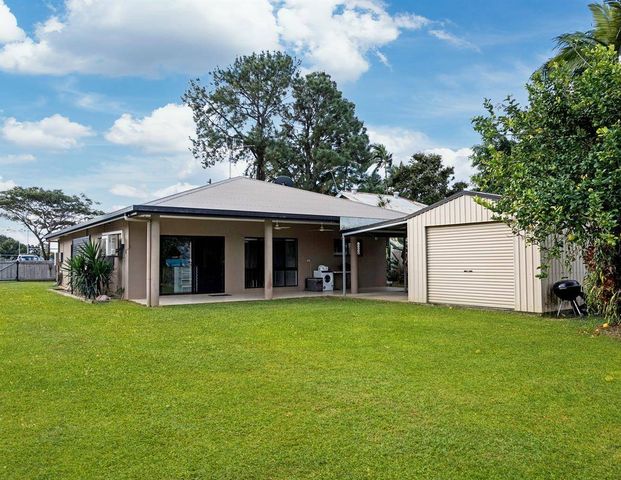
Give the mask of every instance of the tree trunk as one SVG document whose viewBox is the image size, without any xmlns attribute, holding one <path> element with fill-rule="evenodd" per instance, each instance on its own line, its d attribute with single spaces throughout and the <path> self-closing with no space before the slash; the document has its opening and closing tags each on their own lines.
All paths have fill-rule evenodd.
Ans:
<svg viewBox="0 0 621 480">
<path fill-rule="evenodd" d="M 259 151 L 258 153 L 257 151 L 256 162 L 256 179 L 264 181 L 265 179 L 265 152 L 263 151 Z"/>
<path fill-rule="evenodd" d="M 41 256 L 42 256 L 44 260 L 49 260 L 49 252 L 45 247 L 45 245 L 42 239 L 38 239 L 40 247 L 41 252 Z"/>
<path fill-rule="evenodd" d="M 613 325 L 621 325 L 621 251 L 618 246 L 607 248 L 597 249 L 590 247 L 583 253 L 585 264 L 589 273 L 587 283 L 587 295 L 590 309 L 604 316 L 607 322 Z"/>
</svg>

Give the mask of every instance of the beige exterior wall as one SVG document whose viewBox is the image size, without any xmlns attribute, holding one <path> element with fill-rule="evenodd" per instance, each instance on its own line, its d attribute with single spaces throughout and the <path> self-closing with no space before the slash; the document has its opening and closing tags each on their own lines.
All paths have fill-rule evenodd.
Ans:
<svg viewBox="0 0 621 480">
<path fill-rule="evenodd" d="M 58 269 L 63 267 L 59 264 L 62 257 L 63 265 L 71 256 L 71 249 L 72 241 L 77 238 L 88 236 L 91 241 L 96 241 L 103 233 L 121 232 L 121 244 L 126 241 L 124 229 L 126 222 L 120 220 L 110 223 L 78 231 L 60 238 L 58 242 L 59 246 L 59 253 L 58 257 L 59 261 Z M 110 287 L 111 292 L 116 292 L 118 288 L 123 288 L 125 283 L 123 279 L 127 263 L 127 257 L 125 254 L 123 258 L 114 257 L 114 270 Z M 66 272 L 62 271 L 62 280 L 61 285 L 68 289 L 68 280 Z"/>
<path fill-rule="evenodd" d="M 244 238 L 249 237 L 264 237 L 264 221 L 221 220 L 203 219 L 161 218 L 161 235 L 220 236 L 225 237 L 225 293 L 233 294 L 256 290 L 244 289 Z M 87 235 L 96 240 L 104 232 L 121 231 L 123 235 L 122 240 L 125 246 L 123 259 L 115 258 L 115 289 L 117 284 L 124 288 L 124 298 L 133 299 L 146 299 L 147 243 L 147 221 L 120 221 L 76 232 L 59 239 L 59 251 L 63 253 L 65 260 L 71 256 L 71 240 Z M 321 264 L 329 266 L 332 270 L 341 270 L 341 256 L 334 256 L 334 239 L 341 240 L 337 225 L 332 232 L 318 232 L 319 224 L 284 224 L 292 228 L 284 230 L 274 230 L 274 238 L 296 238 L 298 242 L 298 287 L 274 287 L 274 292 L 305 289 L 305 277 L 312 276 L 313 271 Z M 363 238 L 363 256 L 359 258 L 359 285 L 361 289 L 385 286 L 386 239 Z"/>
<path fill-rule="evenodd" d="M 244 288 L 244 238 L 249 237 L 264 237 L 264 221 L 212 220 L 162 218 L 161 223 L 161 235 L 204 235 L 225 237 L 225 292 L 231 294 L 246 292 L 250 290 Z M 318 224 L 280 224 L 292 227 L 284 230 L 273 230 L 274 238 L 296 238 L 298 242 L 298 287 L 275 287 L 273 292 L 286 291 L 293 289 L 304 290 L 306 277 L 312 277 L 313 272 L 320 265 L 326 265 L 333 270 L 341 270 L 341 256 L 334 256 L 334 240 L 341 240 L 337 225 L 332 232 L 317 232 Z M 385 240 L 363 239 L 363 256 L 359 258 L 359 288 L 371 288 L 385 285 Z"/>
<path fill-rule="evenodd" d="M 492 212 L 476 203 L 472 196 L 464 195 L 408 220 L 408 273 L 409 301 L 423 303 L 428 303 L 427 252 L 427 228 L 432 226 L 470 224 L 492 222 Z M 550 294 L 551 284 L 567 275 L 560 262 L 553 262 L 548 279 L 543 280 L 537 277 L 541 260 L 541 252 L 537 246 L 528 245 L 521 236 L 515 235 L 513 244 L 514 252 L 515 292 L 515 310 L 527 312 L 542 313 L 553 310 L 558 303 Z M 582 282 L 584 275 L 584 267 L 578 259 L 574 264 L 575 272 L 570 275 Z"/>
</svg>

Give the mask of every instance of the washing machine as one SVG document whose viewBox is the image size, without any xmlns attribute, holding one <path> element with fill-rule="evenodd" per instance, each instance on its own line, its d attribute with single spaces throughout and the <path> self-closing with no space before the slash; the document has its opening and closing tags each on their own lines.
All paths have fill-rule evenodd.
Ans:
<svg viewBox="0 0 621 480">
<path fill-rule="evenodd" d="M 330 271 L 321 269 L 314 271 L 314 277 L 323 279 L 323 291 L 334 291 L 334 273 Z"/>
</svg>

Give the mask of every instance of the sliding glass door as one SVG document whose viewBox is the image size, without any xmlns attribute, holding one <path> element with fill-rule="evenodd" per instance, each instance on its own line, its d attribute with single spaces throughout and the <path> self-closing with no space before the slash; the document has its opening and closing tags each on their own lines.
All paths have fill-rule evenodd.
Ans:
<svg viewBox="0 0 621 480">
<path fill-rule="evenodd" d="M 160 242 L 160 294 L 164 295 L 169 294 L 175 294 L 192 293 L 193 276 L 192 271 L 192 242 L 191 237 L 173 236 L 162 236 Z"/>
<path fill-rule="evenodd" d="M 225 286 L 224 281 L 225 276 L 224 237 L 206 236 L 161 236 L 160 245 L 160 295 L 172 294 L 203 293 L 224 293 Z"/>
<path fill-rule="evenodd" d="M 293 287 L 298 286 L 298 244 L 297 239 L 291 238 L 275 238 L 273 241 L 273 287 Z M 253 237 L 245 239 L 245 288 L 264 288 L 264 238 Z"/>
</svg>

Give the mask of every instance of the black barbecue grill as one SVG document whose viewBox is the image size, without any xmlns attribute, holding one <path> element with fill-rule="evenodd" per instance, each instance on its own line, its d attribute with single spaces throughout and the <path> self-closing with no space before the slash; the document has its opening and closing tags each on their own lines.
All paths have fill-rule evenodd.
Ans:
<svg viewBox="0 0 621 480">
<path fill-rule="evenodd" d="M 575 280 L 568 279 L 555 282 L 552 288 L 555 295 L 560 299 L 559 308 L 557 312 L 557 316 L 560 314 L 563 304 L 566 301 L 570 303 L 574 312 L 578 316 L 582 316 L 586 314 L 586 304 L 584 301 L 584 295 L 581 284 Z M 583 305 L 579 305 L 577 301 L 580 297 L 583 301 Z"/>
</svg>

